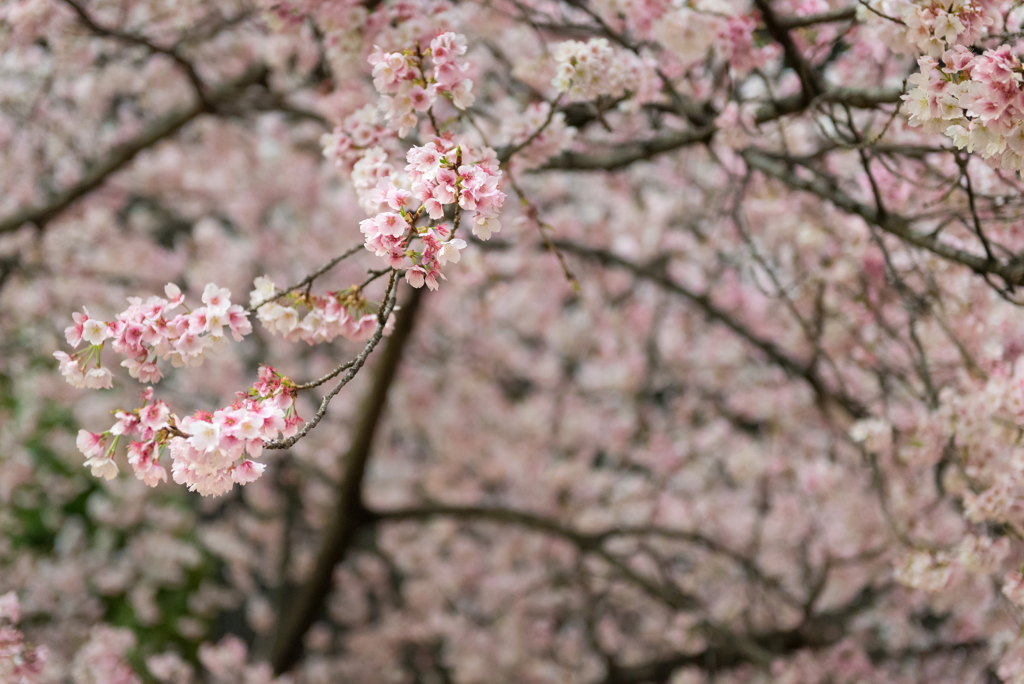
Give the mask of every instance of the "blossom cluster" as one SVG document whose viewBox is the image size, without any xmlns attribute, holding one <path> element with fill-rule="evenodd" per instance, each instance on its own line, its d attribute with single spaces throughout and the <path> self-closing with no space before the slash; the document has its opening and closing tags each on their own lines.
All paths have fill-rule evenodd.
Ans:
<svg viewBox="0 0 1024 684">
<path fill-rule="evenodd" d="M 407 154 L 408 165 L 404 168 L 411 183 L 411 196 L 420 202 L 431 219 L 441 219 L 444 215 L 444 207 L 455 202 L 463 210 L 476 212 L 470 217 L 474 234 L 483 239 L 488 239 L 491 233 L 500 231 L 500 223 L 496 220 L 506 195 L 498 187 L 502 174 L 494 151 L 489 148 L 475 149 L 467 145 L 456 146 L 451 140 L 440 139 L 420 147 L 413 147 Z M 392 184 L 381 186 L 380 198 L 394 209 L 409 198 Z"/>
<path fill-rule="evenodd" d="M 293 434 L 301 421 L 294 410 L 294 392 L 291 385 L 271 367 L 262 366 L 259 373 L 259 379 L 249 391 L 237 393 L 234 404 L 209 413 L 201 411 L 179 419 L 164 402 L 153 399 L 152 387 L 143 394 L 144 406 L 131 411 L 116 411 L 116 423 L 107 432 L 97 433 L 81 430 L 76 442 L 94 476 L 112 479 L 119 473 L 114 456 L 121 439 L 128 441 L 127 456 L 137 478 L 152 487 L 167 479 L 167 471 L 159 462 L 166 450 L 171 456 L 171 472 L 174 480 L 205 496 L 225 493 L 236 483 L 243 484 L 254 481 L 262 474 L 266 465 L 252 460 L 262 454 L 264 441 Z"/>
<path fill-rule="evenodd" d="M 901 52 L 913 51 L 936 58 L 956 45 L 971 46 L 992 29 L 1002 23 L 999 3 L 991 0 L 923 0 L 888 2 L 884 0 L 864 4 L 858 12 L 862 20 L 874 22 L 883 21 L 893 24 L 893 19 L 899 19 L 898 27 L 891 32 L 889 43 L 894 49 Z"/>
<path fill-rule="evenodd" d="M 606 38 L 594 38 L 585 43 L 580 41 L 564 41 L 555 46 L 553 53 L 556 71 L 551 83 L 559 92 L 566 93 L 569 99 L 577 101 L 591 100 L 603 95 L 619 97 L 628 91 L 638 95 L 642 100 L 648 99 L 652 88 L 649 64 L 632 53 L 614 49 Z"/>
<path fill-rule="evenodd" d="M 1003 580 L 1002 593 L 1014 604 L 1020 607 L 1024 608 L 1024 575 L 1019 571 L 1017 572 L 1007 573 Z"/>
<path fill-rule="evenodd" d="M 127 661 L 126 654 L 136 646 L 137 640 L 135 635 L 131 630 L 111 627 L 100 623 L 90 630 L 89 639 L 76 654 L 71 667 L 72 679 L 75 683 L 94 684 L 141 684 L 141 680 Z"/>
<path fill-rule="evenodd" d="M 1009 553 L 1009 542 L 1005 537 L 995 540 L 986 536 L 967 535 L 954 553 L 943 551 L 914 550 L 896 568 L 894 575 L 896 580 L 905 586 L 932 592 L 941 590 L 960 581 L 966 573 L 981 575 L 989 575 L 998 572 Z M 1003 591 L 1012 592 L 1012 586 L 1008 583 Z"/>
<path fill-rule="evenodd" d="M 937 554 L 932 554 L 926 551 L 914 551 L 895 569 L 894 577 L 899 583 L 911 588 L 920 589 L 927 591 L 938 591 L 946 587 L 953 573 L 954 568 L 948 554 L 941 552 Z"/>
<path fill-rule="evenodd" d="M 0 681 L 21 684 L 31 684 L 38 681 L 46 661 L 46 648 L 39 646 L 30 646 L 25 643 L 24 636 L 17 626 L 20 620 L 20 606 L 17 596 L 13 591 L 0 596 Z"/>
<path fill-rule="evenodd" d="M 757 24 L 754 18 L 748 15 L 730 16 L 720 27 L 715 43 L 718 51 L 728 63 L 735 74 L 746 74 L 759 66 L 777 59 L 780 53 L 780 47 L 775 42 L 758 48 L 755 44 L 754 36 Z"/>
<path fill-rule="evenodd" d="M 1017 443 L 1020 427 L 1024 425 L 1024 363 L 1019 362 L 1012 366 L 1001 364 L 995 367 L 986 382 L 970 390 L 945 392 L 939 415 L 948 436 L 962 461 L 964 474 L 970 478 L 973 486 L 963 492 L 964 515 L 973 523 L 993 523 L 1009 525 L 1019 533 L 1024 530 L 1024 452 Z"/>
<path fill-rule="evenodd" d="M 211 414 L 202 413 L 183 419 L 180 423 L 181 429 L 188 437 L 179 436 L 171 439 L 172 475 L 176 483 L 183 484 L 205 496 L 222 494 L 231 489 L 234 483 L 245 484 L 259 478 L 267 466 L 250 460 L 261 456 L 264 440 L 276 439 L 281 433 L 286 437 L 295 433 L 301 421 L 294 409 L 294 393 L 283 382 L 283 378 L 270 367 L 264 366 L 260 370 L 259 381 L 246 393 L 239 393 L 233 405 L 216 410 Z"/>
<path fill-rule="evenodd" d="M 469 218 L 474 234 L 484 240 L 500 230 L 499 214 L 505 195 L 498 187 L 502 175 L 493 150 L 487 148 L 477 151 L 468 146 L 456 145 L 450 139 L 440 138 L 423 146 L 411 148 L 407 154 L 406 176 L 411 189 L 399 188 L 393 175 L 382 179 L 373 193 L 372 202 L 390 209 L 360 222 L 360 230 L 364 235 L 366 248 L 385 260 L 392 269 L 407 266 L 407 257 L 412 263 L 406 273 L 407 280 L 415 287 L 427 286 L 436 290 L 442 267 L 449 262 L 456 263 L 461 259 L 459 251 L 467 246 L 465 241 L 454 237 L 454 228 L 450 230 L 446 225 L 416 226 L 416 222 L 424 213 L 432 220 L 443 219 L 446 206 L 456 204 L 459 212 L 473 211 Z M 410 244 L 416 236 L 421 240 L 422 250 L 411 249 Z"/>
<path fill-rule="evenodd" d="M 254 289 L 250 294 L 250 306 L 256 309 L 257 317 L 269 331 L 283 335 L 289 341 L 302 340 L 311 345 L 323 342 L 329 342 L 339 336 L 355 341 L 363 341 L 372 337 L 377 325 L 377 315 L 356 287 L 338 292 L 329 292 L 322 296 L 310 294 L 293 293 L 280 297 L 273 281 L 268 275 L 254 279 Z M 394 321 L 390 317 L 384 330 L 386 335 Z M 303 317 L 299 312 L 300 307 L 307 311 Z"/>
<path fill-rule="evenodd" d="M 447 31 L 435 37 L 425 53 L 418 51 L 384 52 L 378 48 L 369 56 L 375 89 L 383 95 L 380 103 L 388 122 L 403 138 L 418 122 L 417 112 L 426 112 L 433 106 L 439 94 L 448 97 L 458 109 L 465 109 L 473 104 L 475 97 L 472 93 L 473 83 L 466 75 L 468 64 L 460 58 L 467 52 L 466 37 Z M 429 55 L 433 69 L 428 69 L 424 61 Z"/>
<path fill-rule="evenodd" d="M 108 339 L 114 351 L 126 357 L 120 364 L 142 383 L 157 383 L 164 376 L 157 365 L 157 359 L 170 359 L 174 367 L 202 365 L 204 351 L 219 350 L 226 342 L 225 327 L 237 342 L 252 331 L 244 308 L 231 304 L 229 290 L 210 283 L 206 287 L 202 296 L 203 307 L 169 316 L 170 312 L 183 304 L 185 297 L 176 285 L 168 284 L 165 289 L 166 299 L 155 295 L 145 301 L 137 297 L 128 298 L 129 307 L 109 322 L 92 318 L 86 309 L 73 315 L 73 324 L 65 329 L 65 336 L 69 344 L 76 348 L 84 341 L 88 346 L 83 350 L 71 355 L 59 350 L 53 354 L 59 360 L 61 373 L 71 386 L 96 389 L 112 387 L 112 373 L 100 364 L 100 354 Z M 88 367 L 95 358 L 95 367 Z"/>
<path fill-rule="evenodd" d="M 691 63 L 705 58 L 714 43 L 721 22 L 720 18 L 710 14 L 699 12 L 684 6 L 669 10 L 653 27 L 653 33 L 660 43 L 671 51 L 685 63 Z"/>
<path fill-rule="evenodd" d="M 323 148 L 324 157 L 351 174 L 355 164 L 372 148 L 378 148 L 394 138 L 394 132 L 386 127 L 379 108 L 371 104 L 367 104 L 346 117 L 330 134 L 324 134 L 320 141 Z M 369 187 L 375 187 L 375 181 Z"/>
<path fill-rule="evenodd" d="M 1005 46 L 977 55 L 961 45 L 943 53 L 941 64 L 936 58 L 924 56 L 919 59 L 920 72 L 910 77 L 909 84 L 913 86 L 905 96 L 911 126 L 923 126 L 926 132 L 943 132 L 959 148 L 978 153 L 991 164 L 1018 171 L 1024 169 L 1024 102 L 1021 86 L 1024 77 L 1020 60 Z"/>
<path fill-rule="evenodd" d="M 376 213 L 380 207 L 380 203 L 376 201 L 374 192 L 379 184 L 390 176 L 395 171 L 394 167 L 389 161 L 389 155 L 382 147 L 376 146 L 365 151 L 363 155 L 353 166 L 351 177 L 352 186 L 359 200 L 361 207 L 369 214 Z"/>
<path fill-rule="evenodd" d="M 215 644 L 207 642 L 200 645 L 197 654 L 200 661 L 210 676 L 212 684 L 289 684 L 294 680 L 290 675 L 273 676 L 269 663 L 263 662 L 252 664 L 247 664 L 248 648 L 244 642 L 235 635 L 227 635 Z"/>
</svg>

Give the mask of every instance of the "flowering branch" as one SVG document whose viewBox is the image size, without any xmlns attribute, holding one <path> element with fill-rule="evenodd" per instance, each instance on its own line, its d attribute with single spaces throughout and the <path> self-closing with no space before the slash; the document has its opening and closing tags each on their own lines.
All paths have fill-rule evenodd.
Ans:
<svg viewBox="0 0 1024 684">
<path fill-rule="evenodd" d="M 322 380 L 325 382 L 340 373 L 344 369 L 348 370 L 339 381 L 323 398 L 315 415 L 300 428 L 297 433 L 287 438 L 273 440 L 265 443 L 264 449 L 285 449 L 290 448 L 318 424 L 326 413 L 330 401 L 355 377 L 383 336 L 385 325 L 395 306 L 397 291 L 396 286 L 398 271 L 393 268 L 384 299 L 377 316 L 377 327 L 374 333 L 361 352 L 351 361 L 338 368 Z M 315 381 L 312 386 L 317 386 L 321 381 Z"/>
<path fill-rule="evenodd" d="M 313 568 L 281 616 L 271 656 L 274 672 L 281 673 L 290 670 L 300 657 L 304 638 L 332 587 L 332 576 L 337 565 L 345 558 L 351 547 L 356 533 L 366 523 L 366 510 L 363 498 L 363 482 L 379 422 L 383 414 L 389 390 L 394 380 L 405 349 L 411 339 L 414 325 L 424 290 L 415 288 L 398 315 L 394 331 L 381 354 L 369 395 L 361 404 L 362 412 L 355 424 L 355 431 L 351 444 L 342 461 L 344 470 L 335 487 L 335 502 L 322 537 Z"/>
<path fill-rule="evenodd" d="M 356 244 L 346 250 L 326 263 L 322 266 L 308 275 L 300 281 L 266 298 L 261 298 L 255 306 L 251 304 L 246 311 L 252 313 L 263 304 L 275 301 L 293 292 L 295 292 L 311 285 L 315 280 L 329 271 L 342 261 L 352 256 L 360 251 L 363 246 L 362 244 Z"/>
</svg>

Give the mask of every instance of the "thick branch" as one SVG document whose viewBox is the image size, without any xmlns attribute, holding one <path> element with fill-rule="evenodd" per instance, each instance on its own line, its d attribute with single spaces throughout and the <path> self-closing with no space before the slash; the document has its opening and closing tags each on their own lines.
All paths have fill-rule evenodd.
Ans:
<svg viewBox="0 0 1024 684">
<path fill-rule="evenodd" d="M 474 522 L 485 521 L 494 523 L 516 525 L 566 540 L 582 551 L 594 553 L 621 570 L 623 563 L 601 547 L 607 539 L 631 536 L 638 537 L 657 537 L 679 541 L 702 547 L 712 553 L 731 559 L 756 581 L 779 594 L 783 599 L 795 605 L 802 605 L 779 581 L 763 573 L 753 561 L 702 534 L 651 526 L 614 528 L 592 533 L 577 531 L 550 518 L 525 511 L 491 506 L 455 506 L 440 504 L 431 504 L 421 507 L 369 512 L 373 522 L 394 522 L 406 520 L 424 520 L 439 517 L 444 517 Z M 678 609 L 695 608 L 699 604 L 695 597 L 678 595 L 665 602 Z M 653 583 L 640 577 L 640 587 L 651 595 Z M 666 589 L 658 586 L 652 593 L 655 598 L 665 600 Z M 630 570 L 627 580 L 637 583 L 638 576 Z"/>
<path fill-rule="evenodd" d="M 912 230 L 910 219 L 891 212 L 879 212 L 876 207 L 858 202 L 833 184 L 818 176 L 809 180 L 796 175 L 790 166 L 753 149 L 748 149 L 741 152 L 744 159 L 751 167 L 779 180 L 792 189 L 808 192 L 828 201 L 845 212 L 859 216 L 865 221 L 897 237 L 905 242 L 924 249 L 944 258 L 965 266 L 977 273 L 997 275 L 1009 285 L 1024 285 L 1024 263 L 1006 263 L 970 253 L 943 242 L 935 235 L 922 233 Z"/>
<path fill-rule="evenodd" d="M 368 514 L 374 522 L 383 521 L 420 520 L 438 517 L 448 517 L 519 525 L 559 537 L 576 545 L 582 552 L 594 554 L 609 564 L 628 581 L 636 586 L 653 599 L 660 601 L 678 611 L 696 609 L 700 602 L 693 596 L 682 592 L 673 585 L 660 584 L 642 576 L 602 546 L 602 535 L 592 535 L 576 531 L 553 520 L 523 511 L 490 507 L 467 507 L 434 505 L 427 507 L 396 510 L 385 512 L 373 512 Z"/>
<path fill-rule="evenodd" d="M 303 637 L 316 618 L 331 588 L 334 567 L 345 558 L 359 528 L 366 522 L 367 516 L 362 497 L 363 481 L 378 425 L 383 414 L 388 392 L 397 372 L 405 348 L 411 337 L 417 312 L 421 302 L 423 289 L 416 289 L 398 313 L 395 328 L 381 355 L 370 394 L 362 404 L 362 410 L 350 448 L 345 457 L 344 470 L 336 488 L 336 502 L 313 569 L 291 604 L 292 608 L 281 620 L 271 660 L 275 672 L 282 673 L 294 666 L 301 656 Z"/>
<path fill-rule="evenodd" d="M 790 357 L 773 342 L 763 339 L 713 303 L 707 294 L 695 292 L 672 280 L 660 270 L 656 270 L 633 263 L 606 250 L 591 248 L 571 241 L 555 240 L 554 244 L 560 249 L 596 260 L 604 265 L 611 265 L 630 271 L 634 276 L 654 282 L 667 290 L 683 297 L 699 307 L 708 318 L 727 327 L 747 342 L 765 354 L 769 360 L 792 376 L 799 377 L 808 383 L 820 399 L 833 402 L 842 408 L 852 417 L 858 419 L 867 417 L 870 413 L 862 403 L 838 390 L 829 387 L 814 366 Z"/>
<path fill-rule="evenodd" d="M 622 169 L 638 161 L 649 159 L 671 151 L 697 144 L 709 143 L 719 127 L 712 125 L 698 129 L 674 132 L 644 141 L 623 144 L 602 152 L 592 153 L 580 153 L 567 151 L 552 159 L 543 166 L 541 170 L 571 170 L 586 171 L 601 170 L 610 171 Z"/>
<path fill-rule="evenodd" d="M 206 95 L 206 86 L 196 71 L 194 65 L 183 57 L 176 47 L 166 48 L 158 45 L 143 36 L 98 25 L 94 20 L 76 0 L 62 0 L 73 9 L 83 23 L 96 35 L 110 38 L 135 45 L 143 46 L 153 53 L 165 55 L 171 59 L 180 67 L 187 77 L 195 90 L 197 96 L 207 110 L 212 109 L 213 105 Z"/>
<path fill-rule="evenodd" d="M 794 15 L 782 17 L 776 17 L 776 21 L 779 26 L 788 30 L 813 26 L 824 23 L 851 21 L 856 19 L 857 10 L 856 6 L 852 6 L 828 11 L 816 14 L 804 15 L 800 16 Z"/>
<path fill-rule="evenodd" d="M 610 663 L 603 684 L 632 684 L 667 681 L 676 670 L 690 665 L 710 671 L 729 670 L 746 664 L 767 665 L 772 658 L 790 655 L 802 649 L 817 649 L 835 644 L 844 637 L 849 620 L 872 605 L 888 588 L 867 585 L 845 606 L 811 616 L 797 628 L 744 634 L 707 624 L 703 627 L 708 636 L 709 646 L 699 652 L 673 655 L 641 664 L 625 666 Z M 642 535 L 665 536 L 701 545 L 713 552 L 723 554 L 737 560 L 739 556 L 699 534 L 648 527 L 614 529 L 595 533 L 580 532 L 549 518 L 524 511 L 486 506 L 453 506 L 430 503 L 426 506 L 366 513 L 369 522 L 421 521 L 437 517 L 445 517 L 468 521 L 516 525 L 561 538 L 574 544 L 583 552 L 600 552 L 603 540 L 620 535 Z"/>
<path fill-rule="evenodd" d="M 185 125 L 206 111 L 203 103 L 195 103 L 159 120 L 137 137 L 113 148 L 103 157 L 87 165 L 88 171 L 79 182 L 54 196 L 48 201 L 38 206 L 25 208 L 8 217 L 0 219 L 0 234 L 11 232 L 30 222 L 40 228 L 77 200 L 100 186 L 113 174 L 125 167 L 138 153 L 151 147 L 173 135 Z M 250 69 L 240 77 L 218 88 L 209 95 L 208 100 L 215 105 L 228 103 L 247 87 L 263 80 L 267 69 L 261 65 Z"/>
<path fill-rule="evenodd" d="M 704 127 L 664 134 L 646 141 L 625 143 L 611 147 L 601 152 L 583 153 L 567 151 L 547 162 L 540 170 L 607 171 L 619 170 L 639 161 L 648 160 L 660 155 L 697 144 L 709 143 L 719 128 L 713 124 Z M 812 101 L 808 101 L 802 93 L 767 102 L 760 106 L 755 115 L 755 123 L 760 125 L 780 118 L 786 115 L 802 112 L 815 103 L 828 103 L 843 104 L 856 108 L 871 109 L 883 104 L 891 104 L 899 101 L 903 90 L 893 88 L 870 90 L 835 88 L 822 93 Z"/>
<path fill-rule="evenodd" d="M 786 63 L 796 72 L 800 80 L 802 92 L 805 102 L 809 103 L 825 91 L 825 87 L 820 76 L 806 59 L 790 35 L 787 27 L 783 25 L 777 17 L 768 0 L 753 0 L 755 6 L 760 12 L 764 23 L 769 33 L 782 46 Z"/>
</svg>

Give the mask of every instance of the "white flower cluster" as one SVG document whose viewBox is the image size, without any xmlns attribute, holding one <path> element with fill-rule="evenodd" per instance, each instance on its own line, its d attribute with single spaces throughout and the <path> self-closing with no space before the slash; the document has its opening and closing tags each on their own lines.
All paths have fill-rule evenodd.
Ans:
<svg viewBox="0 0 1024 684">
<path fill-rule="evenodd" d="M 551 84 L 561 92 L 565 92 L 571 100 L 590 100 L 602 95 L 617 95 L 622 93 L 629 83 L 626 60 L 616 54 L 606 38 L 595 38 L 585 43 L 578 41 L 566 41 L 558 44 L 553 52 L 556 63 L 556 74 Z"/>
</svg>

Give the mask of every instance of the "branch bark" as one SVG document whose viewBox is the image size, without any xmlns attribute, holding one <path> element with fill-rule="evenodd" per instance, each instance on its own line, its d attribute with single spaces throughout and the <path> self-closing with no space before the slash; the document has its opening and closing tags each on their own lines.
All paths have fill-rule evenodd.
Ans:
<svg viewBox="0 0 1024 684">
<path fill-rule="evenodd" d="M 707 635 L 709 645 L 699 652 L 670 655 L 643 663 L 625 666 L 610 662 L 602 684 L 638 684 L 642 682 L 665 682 L 681 667 L 694 666 L 707 671 L 723 671 L 746 665 L 767 668 L 773 659 L 793 654 L 802 649 L 821 649 L 837 643 L 846 635 L 848 622 L 861 612 L 871 607 L 879 597 L 888 591 L 889 585 L 878 587 L 866 585 L 852 600 L 836 609 L 808 616 L 807 620 L 795 628 L 741 633 L 708 622 L 700 627 Z M 567 540 L 585 552 L 599 552 L 603 540 L 620 535 L 663 536 L 700 545 L 713 552 L 728 556 L 748 571 L 753 563 L 700 534 L 649 527 L 612 529 L 595 533 L 580 532 L 549 518 L 525 511 L 487 506 L 452 506 L 441 504 L 428 504 L 420 507 L 368 512 L 368 522 L 377 523 L 407 521 L 422 521 L 437 517 L 444 517 L 473 522 L 488 522 L 520 526 Z"/>
<path fill-rule="evenodd" d="M 369 519 L 363 500 L 362 489 L 367 464 L 371 455 L 377 428 L 384 411 L 388 392 L 394 380 L 405 348 L 411 338 L 423 292 L 423 288 L 414 290 L 398 314 L 394 330 L 381 354 L 370 394 L 363 402 L 363 410 L 349 450 L 345 457 L 344 472 L 336 487 L 336 503 L 322 541 L 313 570 L 294 598 L 289 612 L 282 616 L 271 658 L 274 671 L 279 674 L 291 669 L 301 657 L 303 637 L 315 620 L 331 588 L 334 567 L 344 559 L 354 540 L 356 533 Z"/>
<path fill-rule="evenodd" d="M 861 419 L 869 416 L 870 412 L 864 404 L 837 389 L 830 388 L 814 366 L 789 356 L 772 341 L 763 339 L 734 318 L 726 311 L 717 307 L 706 293 L 697 293 L 672 280 L 662 272 L 647 268 L 622 258 L 606 250 L 592 248 L 565 240 L 554 240 L 555 247 L 605 264 L 625 269 L 635 276 L 655 283 L 669 291 L 685 298 L 700 308 L 709 319 L 725 326 L 766 355 L 769 360 L 792 376 L 802 378 L 822 401 L 835 403 L 854 419 Z"/>
<path fill-rule="evenodd" d="M 572 171 L 612 171 L 621 169 L 639 161 L 649 160 L 666 153 L 694 145 L 709 143 L 718 130 L 716 125 L 711 124 L 702 127 L 666 133 L 646 141 L 623 143 L 599 152 L 577 152 L 567 151 L 549 161 L 537 171 L 565 170 Z M 843 88 L 832 88 L 822 92 L 811 101 L 801 93 L 766 102 L 759 107 L 755 115 L 755 123 L 759 125 L 773 121 L 787 115 L 799 113 L 816 104 L 842 104 L 861 109 L 871 109 L 883 104 L 892 104 L 900 101 L 902 89 L 890 88 L 867 90 Z"/>
<path fill-rule="evenodd" d="M 198 98 L 207 110 L 211 110 L 213 105 L 208 99 L 206 93 L 206 85 L 199 76 L 193 64 L 184 58 L 179 51 L 177 46 L 166 48 L 156 44 L 143 36 L 99 25 L 84 8 L 75 0 L 63 0 L 65 4 L 71 7 L 85 26 L 98 36 L 110 38 L 134 45 L 143 46 L 153 53 L 165 55 L 175 62 L 182 70 L 192 85 Z"/>
<path fill-rule="evenodd" d="M 782 46 L 786 63 L 795 71 L 800 80 L 804 103 L 808 104 L 815 98 L 825 92 L 825 86 L 820 76 L 809 61 L 804 56 L 790 34 L 788 28 L 782 24 L 772 8 L 768 0 L 753 0 L 754 5 L 759 11 L 769 34 Z"/>
<path fill-rule="evenodd" d="M 776 178 L 789 188 L 810 193 L 831 203 L 844 212 L 859 216 L 866 222 L 908 243 L 969 268 L 976 273 L 997 275 L 1010 286 L 1024 284 L 1024 262 L 1003 262 L 970 253 L 942 242 L 937 236 L 918 232 L 912 229 L 912 220 L 891 212 L 879 212 L 877 208 L 857 201 L 832 184 L 819 176 L 809 179 L 802 178 L 792 171 L 791 166 L 770 157 L 751 147 L 740 152 L 747 164 L 768 176 Z"/>
<path fill-rule="evenodd" d="M 33 224 L 41 229 L 51 220 L 79 199 L 102 185 L 110 176 L 124 168 L 141 152 L 172 136 L 188 123 L 208 110 L 202 102 L 196 103 L 163 117 L 135 138 L 113 148 L 104 156 L 87 165 L 88 170 L 79 182 L 53 196 L 46 202 L 37 206 L 24 208 L 0 220 L 0 235 L 16 230 L 26 224 Z M 250 69 L 238 78 L 214 90 L 206 99 L 215 106 L 227 104 L 247 87 L 264 80 L 267 70 L 265 66 L 260 65 Z"/>
</svg>

